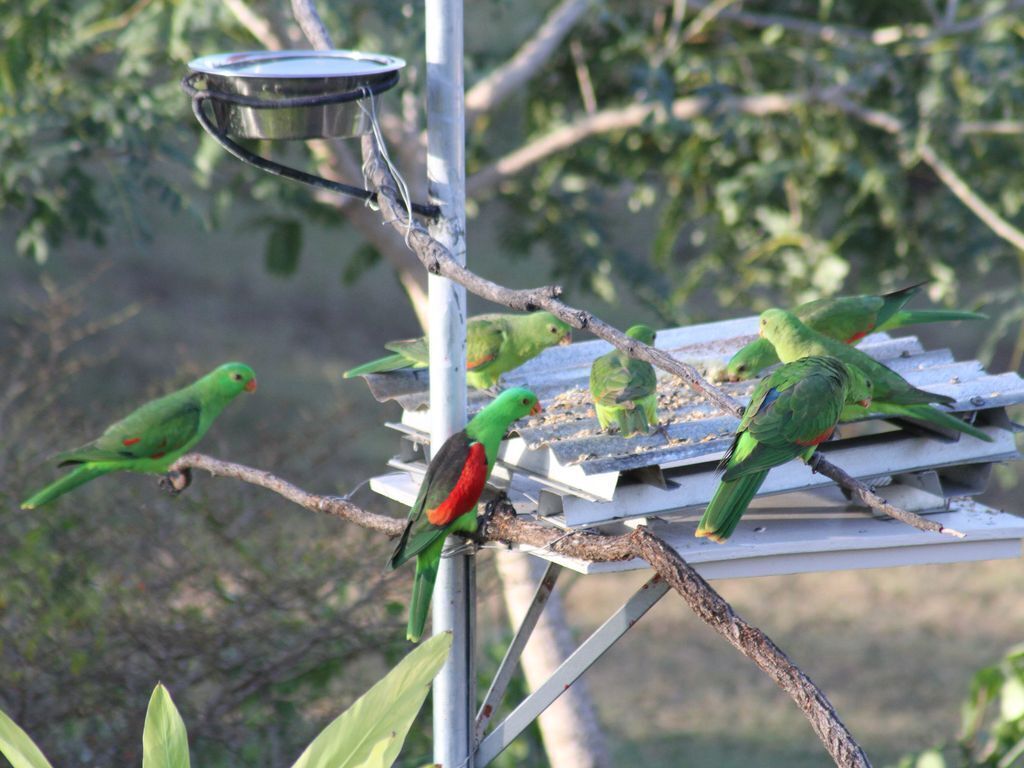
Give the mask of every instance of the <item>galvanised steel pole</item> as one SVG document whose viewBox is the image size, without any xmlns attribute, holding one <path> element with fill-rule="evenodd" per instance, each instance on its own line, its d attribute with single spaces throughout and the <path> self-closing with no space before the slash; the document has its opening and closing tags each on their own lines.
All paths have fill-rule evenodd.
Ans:
<svg viewBox="0 0 1024 768">
<path fill-rule="evenodd" d="M 465 170 L 463 50 L 463 0 L 425 0 L 428 158 L 427 165 L 429 192 L 433 202 L 441 206 L 442 216 L 431 228 L 432 235 L 446 246 L 458 261 L 465 264 Z M 472 768 L 473 722 L 475 707 L 475 558 L 471 553 L 442 557 L 432 603 L 434 633 L 451 630 L 454 635 L 451 655 L 433 685 L 434 760 L 447 768 Z M 430 401 L 432 451 L 438 450 L 446 438 L 463 427 L 466 421 L 466 296 L 464 288 L 438 276 L 429 275 Z"/>
</svg>

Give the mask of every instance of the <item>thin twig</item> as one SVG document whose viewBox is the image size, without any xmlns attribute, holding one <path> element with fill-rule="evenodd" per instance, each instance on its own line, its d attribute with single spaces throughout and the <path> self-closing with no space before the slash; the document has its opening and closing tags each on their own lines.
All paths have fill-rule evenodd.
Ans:
<svg viewBox="0 0 1024 768">
<path fill-rule="evenodd" d="M 578 22 L 590 6 L 591 0 L 564 0 L 550 13 L 536 31 L 506 63 L 496 69 L 468 90 L 465 97 L 466 120 L 467 126 L 480 114 L 492 110 L 506 98 L 527 83 L 559 49 L 564 39 Z"/>
<path fill-rule="evenodd" d="M 269 472 L 230 462 L 223 461 L 200 453 L 188 453 L 179 458 L 170 468 L 170 472 L 180 472 L 185 469 L 197 469 L 204 470 L 215 476 L 232 478 L 267 489 L 308 510 L 341 518 L 366 528 L 382 532 L 390 536 L 400 536 L 406 522 L 391 517 L 369 512 L 341 497 L 312 494 Z"/>
<path fill-rule="evenodd" d="M 812 470 L 831 479 L 869 507 L 924 532 L 931 532 L 949 535 L 958 538 L 964 538 L 965 534 L 955 529 L 946 527 L 937 522 L 892 505 L 872 491 L 868 486 L 854 478 L 841 468 L 827 461 L 820 453 L 816 452 L 808 463 Z"/>
</svg>

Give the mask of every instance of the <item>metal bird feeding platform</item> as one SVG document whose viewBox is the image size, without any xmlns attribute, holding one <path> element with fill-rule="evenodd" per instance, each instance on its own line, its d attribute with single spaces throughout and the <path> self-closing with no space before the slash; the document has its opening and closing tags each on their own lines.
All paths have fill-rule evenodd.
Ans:
<svg viewBox="0 0 1024 768">
<path fill-rule="evenodd" d="M 587 388 L 591 362 L 610 348 L 601 340 L 550 349 L 505 377 L 506 385 L 533 387 L 546 408 L 544 414 L 519 425 L 502 446 L 492 482 L 507 492 L 517 511 L 564 530 L 597 527 L 613 531 L 645 523 L 704 577 L 714 579 L 1014 558 L 1020 557 L 1024 518 L 991 509 L 968 498 L 985 490 L 994 464 L 1019 458 L 1006 406 L 1024 403 L 1024 381 L 1016 373 L 988 374 L 978 361 L 956 361 L 948 349 L 926 350 L 916 338 L 874 334 L 858 346 L 919 387 L 956 398 L 952 408 L 994 438 L 991 444 L 968 436 L 950 435 L 948 439 L 895 427 L 880 417 L 841 427 L 839 437 L 820 447 L 829 459 L 855 477 L 881 489 L 888 500 L 965 533 L 964 539 L 922 532 L 849 503 L 833 482 L 794 460 L 772 470 L 749 511 L 726 545 L 694 538 L 695 525 L 718 483 L 717 466 L 739 421 L 659 370 L 658 401 L 664 433 L 626 439 L 600 433 Z M 488 731 L 527 642 L 562 569 L 588 573 L 650 568 L 645 561 L 595 563 L 521 545 L 521 550 L 548 561 L 531 604 L 476 715 L 473 764 L 480 768 L 490 763 L 669 591 L 657 576 L 649 580 L 567 658 L 549 678 Z M 402 451 L 389 463 L 397 471 L 371 479 L 372 489 L 404 504 L 412 504 L 425 469 L 428 374 L 424 369 L 365 377 L 377 400 L 397 400 L 404 408 L 401 422 L 387 425 L 402 433 Z M 734 352 L 755 337 L 757 317 L 658 331 L 657 345 L 704 372 L 722 370 Z M 754 383 L 721 384 L 731 396 L 747 403 Z M 470 413 L 480 409 L 489 399 L 483 393 L 469 393 Z"/>
<path fill-rule="evenodd" d="M 741 549 L 747 558 L 762 545 L 765 552 L 796 554 L 818 540 L 823 548 L 872 524 L 908 540 L 930 540 L 927 535 L 887 520 L 873 521 L 867 509 L 850 505 L 829 480 L 797 460 L 771 470 L 758 499 L 727 546 L 694 539 L 691 533 L 720 480 L 716 468 L 739 422 L 667 374 L 659 375 L 658 398 L 664 434 L 627 438 L 602 434 L 586 387 L 591 362 L 610 348 L 606 342 L 592 341 L 551 349 L 506 376 L 506 384 L 529 386 L 538 393 L 546 412 L 517 426 L 515 435 L 503 443 L 494 477 L 519 508 L 566 530 L 661 520 L 688 561 L 732 564 L 709 567 L 708 575 L 752 575 L 770 570 L 733 567 Z M 1018 458 L 1013 425 L 1004 408 L 1024 402 L 1024 381 L 1017 373 L 988 374 L 978 361 L 956 361 L 948 349 L 926 350 L 916 338 L 873 334 L 858 347 L 895 370 L 915 386 L 956 398 L 952 408 L 994 438 L 991 444 L 968 436 L 939 437 L 898 428 L 880 418 L 840 427 L 840 436 L 820 448 L 829 460 L 881 491 L 892 503 L 917 512 L 969 517 L 944 522 L 945 526 L 972 529 L 964 543 L 938 537 L 974 560 L 993 548 L 973 546 L 1005 533 L 1016 552 L 1024 532 L 1024 520 L 1009 515 L 979 517 L 981 506 L 952 501 L 984 492 L 994 464 Z M 411 504 L 425 468 L 417 450 L 426 440 L 426 371 L 367 376 L 372 391 L 379 400 L 397 399 L 403 406 L 402 422 L 388 425 L 404 434 L 403 450 L 390 464 L 401 471 L 375 478 L 371 487 L 391 498 Z M 657 345 L 705 372 L 724 369 L 727 360 L 757 332 L 757 317 L 659 331 Z M 562 558 L 558 561 L 582 572 L 628 569 L 629 564 L 592 564 Z M 722 390 L 746 403 L 755 382 L 722 383 Z M 488 401 L 482 392 L 470 395 L 471 413 Z M 864 549 L 851 540 L 847 550 Z"/>
</svg>

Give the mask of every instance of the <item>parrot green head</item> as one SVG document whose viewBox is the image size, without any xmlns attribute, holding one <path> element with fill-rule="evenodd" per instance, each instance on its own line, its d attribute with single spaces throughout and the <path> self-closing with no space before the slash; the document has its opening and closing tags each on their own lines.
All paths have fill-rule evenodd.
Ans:
<svg viewBox="0 0 1024 768">
<path fill-rule="evenodd" d="M 794 315 L 781 309 L 770 309 L 761 313 L 760 318 L 759 335 L 771 342 L 774 346 L 778 347 L 778 342 L 788 340 L 802 324 Z"/>
<path fill-rule="evenodd" d="M 527 319 L 531 338 L 542 340 L 544 346 L 567 345 L 572 342 L 571 328 L 568 324 L 546 311 L 541 311 L 530 314 Z"/>
<path fill-rule="evenodd" d="M 528 415 L 536 415 L 543 410 L 535 393 L 528 388 L 518 387 L 503 391 L 500 395 L 478 414 L 476 419 L 485 414 L 497 421 L 501 421 L 509 424 Z"/>
<path fill-rule="evenodd" d="M 498 446 L 513 422 L 528 415 L 539 414 L 542 409 L 534 392 L 526 388 L 514 388 L 503 391 L 497 398 L 476 414 L 466 427 L 466 433 L 473 439 L 483 443 L 487 452 L 488 463 L 492 468 L 496 458 Z"/>
<path fill-rule="evenodd" d="M 866 376 L 860 369 L 855 366 L 843 366 L 846 368 L 850 381 L 847 391 L 846 402 L 850 404 L 857 404 L 865 408 L 870 406 L 873 396 L 874 385 L 871 379 Z"/>
<path fill-rule="evenodd" d="M 215 397 L 229 400 L 242 392 L 255 392 L 257 385 L 254 371 L 248 366 L 242 363 L 230 362 L 220 366 L 202 378 L 197 384 Z"/>
<path fill-rule="evenodd" d="M 725 374 L 727 379 L 733 381 L 749 379 L 757 375 L 761 370 L 778 361 L 769 342 L 765 339 L 758 339 L 740 349 L 728 362 Z"/>
<path fill-rule="evenodd" d="M 624 335 L 648 345 L 653 345 L 656 337 L 656 332 L 648 326 L 643 324 L 638 324 L 629 328 Z"/>
</svg>

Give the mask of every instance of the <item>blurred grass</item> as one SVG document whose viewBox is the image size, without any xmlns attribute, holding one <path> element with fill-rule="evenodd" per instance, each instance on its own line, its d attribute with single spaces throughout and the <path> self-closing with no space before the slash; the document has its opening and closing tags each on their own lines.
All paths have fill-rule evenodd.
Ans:
<svg viewBox="0 0 1024 768">
<path fill-rule="evenodd" d="M 349 245 L 345 231 L 310 233 L 299 269 L 293 279 L 278 279 L 264 272 L 261 236 L 244 225 L 216 235 L 178 230 L 180 220 L 159 221 L 165 236 L 146 246 L 117 240 L 101 251 L 75 244 L 44 269 L 60 286 L 73 284 L 107 261 L 111 266 L 83 293 L 94 318 L 140 302 L 141 313 L 83 345 L 83 353 L 113 357 L 77 374 L 52 408 L 53 431 L 32 449 L 33 460 L 83 440 L 135 405 L 227 359 L 244 360 L 257 370 L 260 391 L 228 408 L 199 448 L 219 457 L 267 467 L 316 492 L 341 493 L 381 468 L 398 442 L 381 422 L 398 417 L 397 407 L 376 405 L 360 382 L 341 382 L 340 372 L 379 353 L 383 341 L 418 333 L 394 277 L 380 265 L 353 287 L 339 280 Z M 764 629 L 830 695 L 840 714 L 878 766 L 947 737 L 956 728 L 960 700 L 972 670 L 994 660 L 1024 634 L 1024 603 L 1018 599 L 1024 564 L 1014 561 L 753 579 L 717 584 L 741 614 Z M 618 765 L 673 766 L 821 766 L 828 759 L 797 709 L 761 673 L 669 596 L 588 674 Z M 63 502 L 96 516 L 79 558 L 102 557 L 104 517 L 138 516 L 138 552 L 125 554 L 126 565 L 151 558 L 150 541 L 164 537 L 180 544 L 226 527 L 256 527 L 279 548 L 281 557 L 266 569 L 287 571 L 289 550 L 317 558 L 308 541 L 352 536 L 337 522 L 318 519 L 264 493 L 201 476 L 181 501 L 159 497 L 150 477 L 102 478 Z M 577 578 L 568 594 L 569 614 L 580 636 L 596 627 L 640 583 L 641 575 Z M 24 298 L 40 296 L 38 268 L 9 257 L 0 261 L 0 324 L 24 315 Z M 544 256 L 503 264 L 489 257 L 489 235 L 470 232 L 471 260 L 488 275 L 521 287 L 535 283 L 546 268 Z M 326 718 L 365 682 L 373 663 L 361 673 L 352 668 L 340 672 L 329 698 L 316 703 L 316 716 Z M 620 325 L 650 318 L 627 299 L 617 306 L 569 296 Z M 481 608 L 481 636 L 496 635 L 500 615 L 484 556 L 484 582 L 492 591 Z M 32 466 L 8 481 L 21 494 L 54 476 L 50 466 Z M 377 542 L 366 567 L 375 574 L 388 544 Z M 970 354 L 970 329 L 958 329 L 959 354 Z M 202 505 L 231 497 L 238 503 L 209 514 Z M 412 573 L 398 573 L 389 584 L 403 595 Z M 375 508 L 401 511 L 364 492 L 358 499 Z M 130 707 L 141 714 L 152 679 L 131 694 L 144 697 Z M 492 309 L 471 299 L 472 312 Z M 111 501 L 124 508 L 116 516 L 109 509 Z"/>
</svg>

